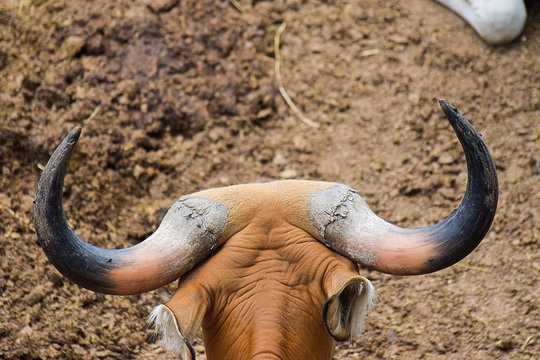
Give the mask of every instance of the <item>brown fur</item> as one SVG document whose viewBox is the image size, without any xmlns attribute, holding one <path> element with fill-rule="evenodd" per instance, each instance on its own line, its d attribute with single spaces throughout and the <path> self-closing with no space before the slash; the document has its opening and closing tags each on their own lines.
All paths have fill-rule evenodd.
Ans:
<svg viewBox="0 0 540 360">
<path fill-rule="evenodd" d="M 253 217 L 246 227 L 232 236 L 220 250 L 180 282 L 178 291 L 167 305 L 172 309 L 180 323 L 183 334 L 193 338 L 198 327 L 202 325 L 206 351 L 208 359 L 266 359 L 270 358 L 293 359 L 330 359 L 335 343 L 327 332 L 320 312 L 327 299 L 351 277 L 358 277 L 357 266 L 351 261 L 331 251 L 304 231 L 288 223 L 278 212 L 272 211 L 267 213 L 263 211 Z M 208 309 L 201 322 L 200 309 Z"/>
</svg>

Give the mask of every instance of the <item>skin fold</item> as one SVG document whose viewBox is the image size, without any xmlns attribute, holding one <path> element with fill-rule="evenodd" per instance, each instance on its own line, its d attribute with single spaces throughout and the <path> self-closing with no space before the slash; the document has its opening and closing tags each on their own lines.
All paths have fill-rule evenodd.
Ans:
<svg viewBox="0 0 540 360">
<path fill-rule="evenodd" d="M 303 231 L 292 226 L 278 217 L 270 215 L 257 217 L 244 229 L 231 238 L 216 255 L 200 266 L 186 281 L 196 279 L 210 310 L 206 315 L 202 324 L 208 358 L 238 359 L 269 358 L 273 355 L 281 359 L 328 359 L 333 351 L 334 341 L 328 336 L 320 312 L 328 296 L 336 286 L 331 281 L 332 275 L 340 270 L 342 276 L 358 276 L 357 267 L 353 262 L 331 251 Z M 180 294 L 183 290 L 183 281 L 178 289 Z"/>
</svg>

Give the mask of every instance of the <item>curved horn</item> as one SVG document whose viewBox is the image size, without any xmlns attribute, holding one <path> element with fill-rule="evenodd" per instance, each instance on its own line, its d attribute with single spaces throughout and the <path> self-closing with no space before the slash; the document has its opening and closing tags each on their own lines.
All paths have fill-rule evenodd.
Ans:
<svg viewBox="0 0 540 360">
<path fill-rule="evenodd" d="M 356 262 L 372 269 L 390 274 L 409 275 L 430 273 L 450 266 L 467 256 L 482 240 L 491 226 L 496 210 L 498 198 L 498 185 L 495 165 L 481 136 L 463 116 L 451 104 L 444 100 L 440 100 L 441 107 L 453 128 L 464 150 L 468 172 L 468 180 L 465 195 L 459 207 L 447 218 L 434 226 L 418 229 L 404 229 L 384 221 L 373 213 L 362 198 L 353 190 L 344 186 L 337 186 L 312 194 L 310 202 L 310 217 L 317 230 L 322 241 L 336 251 Z"/>
<path fill-rule="evenodd" d="M 78 237 L 67 223 L 62 206 L 62 188 L 69 162 L 81 133 L 81 127 L 76 127 L 66 137 L 52 155 L 40 179 L 36 195 L 34 211 L 34 220 L 39 243 L 54 266 L 69 279 L 81 286 L 94 291 L 109 294 L 135 294 L 153 290 L 173 281 L 181 276 L 206 257 L 214 249 L 225 226 L 227 218 L 227 209 L 221 205 L 203 198 L 185 197 L 177 201 L 167 213 L 158 229 L 146 240 L 134 246 L 124 249 L 103 249 L 90 244 Z"/>
</svg>

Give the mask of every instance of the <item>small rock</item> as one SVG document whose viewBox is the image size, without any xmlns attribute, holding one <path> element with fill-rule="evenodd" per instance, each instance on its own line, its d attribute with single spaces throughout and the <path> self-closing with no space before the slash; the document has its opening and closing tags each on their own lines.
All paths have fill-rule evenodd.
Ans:
<svg viewBox="0 0 540 360">
<path fill-rule="evenodd" d="M 287 164 L 287 160 L 284 155 L 280 152 L 277 152 L 274 157 L 272 161 L 272 163 L 279 166 L 280 165 L 285 165 Z"/>
<path fill-rule="evenodd" d="M 448 153 L 442 153 L 439 159 L 439 163 L 444 164 L 450 164 L 454 162 L 454 159 L 452 155 Z"/>
<path fill-rule="evenodd" d="M 102 35 L 98 33 L 94 35 L 87 40 L 85 44 L 86 46 L 85 52 L 88 54 L 93 55 L 99 55 L 104 53 L 105 49 L 105 45 L 103 35 Z"/>
<path fill-rule="evenodd" d="M 31 336 L 33 332 L 32 328 L 30 326 L 26 326 L 19 331 L 20 336 L 28 337 L 32 337 Z"/>
<path fill-rule="evenodd" d="M 308 153 L 312 152 L 311 143 L 302 135 L 296 135 L 293 139 L 293 144 L 296 149 L 297 150 L 303 152 Z"/>
<path fill-rule="evenodd" d="M 70 36 L 64 40 L 59 51 L 59 56 L 60 60 L 62 60 L 73 57 L 78 54 L 85 44 L 85 38 L 78 36 Z"/>
<path fill-rule="evenodd" d="M 295 178 L 297 175 L 297 171 L 293 169 L 284 169 L 280 174 L 280 178 L 285 179 Z"/>
<path fill-rule="evenodd" d="M 137 178 L 137 180 L 145 173 L 145 169 L 141 166 L 137 164 L 135 166 L 133 170 L 133 174 L 136 180 Z"/>
<path fill-rule="evenodd" d="M 140 88 L 138 83 L 134 80 L 125 80 L 117 84 L 116 90 L 118 95 L 120 95 L 118 102 L 121 104 L 126 105 L 130 103 L 136 96 L 139 92 Z"/>
<path fill-rule="evenodd" d="M 129 99 L 133 99 L 135 96 L 139 91 L 139 84 L 134 80 L 125 80 L 118 83 L 117 87 L 117 91 L 122 94 L 126 95 Z"/>
<path fill-rule="evenodd" d="M 389 40 L 397 44 L 401 44 L 403 45 L 408 44 L 409 40 L 407 37 L 400 35 L 393 35 L 389 37 Z"/>
</svg>

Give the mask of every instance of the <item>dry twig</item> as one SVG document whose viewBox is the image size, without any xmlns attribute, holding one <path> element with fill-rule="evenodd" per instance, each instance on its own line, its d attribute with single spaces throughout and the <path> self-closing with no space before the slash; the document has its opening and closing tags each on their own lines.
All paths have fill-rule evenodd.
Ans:
<svg viewBox="0 0 540 360">
<path fill-rule="evenodd" d="M 534 339 L 532 335 L 527 338 L 522 346 L 521 350 L 523 351 L 528 345 L 534 343 Z"/>
<path fill-rule="evenodd" d="M 488 272 L 489 271 L 487 268 L 471 265 L 464 264 L 460 263 L 458 263 L 454 265 L 456 266 L 466 270 L 475 270 L 484 272 Z"/>
<path fill-rule="evenodd" d="M 306 124 L 315 128 L 319 128 L 319 124 L 313 121 L 307 117 L 297 108 L 295 104 L 291 98 L 288 94 L 284 86 L 280 70 L 280 37 L 286 26 L 284 21 L 278 28 L 275 34 L 274 39 L 275 70 L 276 81 L 280 92 L 282 96 L 287 104 L 296 115 Z"/>
<path fill-rule="evenodd" d="M 236 0 L 229 0 L 229 3 L 238 10 L 240 14 L 245 15 L 247 12 L 245 8 Z"/>
<path fill-rule="evenodd" d="M 90 123 L 97 115 L 99 112 L 101 108 L 99 105 L 98 105 L 89 116 L 87 119 L 85 119 L 83 123 L 86 125 Z"/>
</svg>

